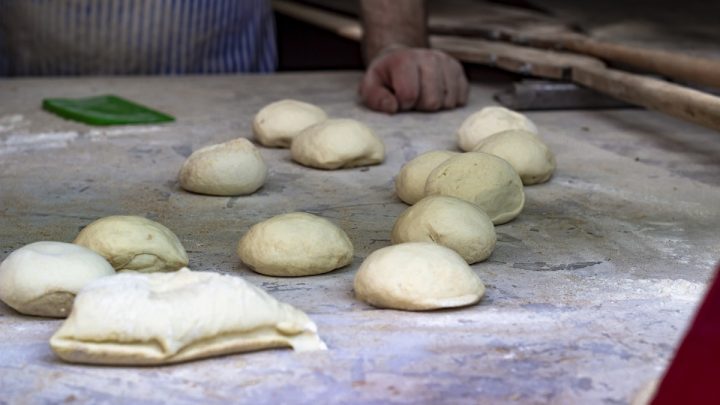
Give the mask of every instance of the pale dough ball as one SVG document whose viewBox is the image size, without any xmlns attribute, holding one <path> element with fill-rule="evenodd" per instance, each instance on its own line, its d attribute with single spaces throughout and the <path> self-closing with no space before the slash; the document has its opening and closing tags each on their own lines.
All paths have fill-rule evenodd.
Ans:
<svg viewBox="0 0 720 405">
<path fill-rule="evenodd" d="M 257 140 L 263 145 L 271 147 L 278 147 L 289 148 L 294 137 L 300 133 L 303 129 L 327 119 L 327 114 L 317 106 L 296 100 L 286 99 L 280 101 L 274 102 L 262 108 L 256 115 L 253 122 L 253 133 Z"/>
<path fill-rule="evenodd" d="M 102 279 L 89 284 L 78 294 L 71 314 L 49 341 L 52 350 L 65 361 L 83 363 L 118 365 L 146 365 L 175 363 L 196 359 L 274 347 L 289 346 L 298 351 L 323 350 L 327 348 L 317 335 L 317 327 L 306 314 L 288 304 L 280 302 L 259 288 L 237 277 L 209 272 L 194 272 L 184 268 L 177 272 L 148 274 L 128 273 Z"/>
<path fill-rule="evenodd" d="M 66 317 L 70 312 L 76 294 L 89 282 L 98 278 L 114 274 L 115 270 L 103 257 L 88 248 L 68 243 L 44 241 L 29 244 L 14 251 L 0 264 L 0 299 L 8 305 L 23 314 L 52 317 Z"/>
<path fill-rule="evenodd" d="M 396 192 L 399 198 L 406 203 L 412 205 L 424 197 L 424 190 L 426 181 L 429 174 L 439 165 L 459 153 L 450 151 L 431 151 L 419 155 L 405 164 L 398 175 L 395 180 L 395 186 Z"/>
<path fill-rule="evenodd" d="M 486 212 L 495 225 L 506 223 L 517 217 L 523 208 L 525 199 L 522 182 L 519 176 L 508 162 L 498 157 L 483 152 L 469 152 L 450 158 L 432 171 L 427 180 L 425 191 L 426 195 L 446 195 L 456 197 L 473 203 Z"/>
<path fill-rule="evenodd" d="M 484 108 L 468 117 L 461 125 L 457 133 L 457 138 L 459 146 L 463 151 L 472 151 L 477 144 L 483 139 L 496 133 L 512 129 L 516 129 L 525 130 L 530 132 L 537 133 L 537 127 L 524 115 L 506 108 L 498 106 L 490 106 Z"/>
<path fill-rule="evenodd" d="M 189 191 L 202 194 L 225 196 L 233 196 L 251 194 L 261 187 L 266 181 L 268 170 L 264 160 L 255 146 L 245 138 L 239 138 L 223 143 L 204 147 L 192 153 L 183 164 L 179 174 L 179 180 L 182 188 Z"/>
<path fill-rule="evenodd" d="M 142 272 L 159 272 L 175 271 L 187 265 L 188 261 L 187 253 L 176 235 L 166 227 L 161 224 L 142 217 L 134 216 L 108 216 L 95 221 L 84 228 L 78 235 L 73 243 L 87 247 L 104 256 L 117 271 L 130 270 Z"/>
<path fill-rule="evenodd" d="M 303 212 L 296 212 L 276 216 L 254 225 L 239 241 L 237 252 L 241 260 L 257 273 L 273 276 L 305 276 L 325 273 L 347 265 L 353 260 L 353 245 L 345 232 L 327 219 Z"/>
<path fill-rule="evenodd" d="M 524 185 L 531 185 L 545 182 L 551 178 L 556 166 L 555 156 L 536 134 L 522 130 L 508 130 L 493 135 L 480 141 L 474 150 L 475 151 L 488 153 L 499 157 L 510 163 L 519 175 Z"/>
<path fill-rule="evenodd" d="M 361 265 L 354 280 L 354 290 L 357 298 L 377 307 L 406 310 L 428 310 L 463 306 L 477 303 L 484 294 L 485 286 L 461 256 L 451 249 L 436 244 L 423 242 L 414 242 L 385 247 L 370 254 Z"/>
<path fill-rule="evenodd" d="M 294 139 L 291 148 L 292 159 L 305 166 L 323 169 L 330 169 L 347 168 L 378 164 L 384 160 L 385 148 L 383 143 L 369 127 L 355 120 L 349 119 L 330 119 L 305 129 Z"/>
<path fill-rule="evenodd" d="M 430 196 L 421 200 L 413 206 L 405 210 L 396 221 L 393 228 L 391 240 L 393 244 L 408 242 L 433 242 L 452 249 L 458 253 L 470 264 L 482 261 L 488 258 L 494 249 L 496 242 L 496 236 L 493 224 L 487 214 L 472 203 L 451 196 Z"/>
</svg>

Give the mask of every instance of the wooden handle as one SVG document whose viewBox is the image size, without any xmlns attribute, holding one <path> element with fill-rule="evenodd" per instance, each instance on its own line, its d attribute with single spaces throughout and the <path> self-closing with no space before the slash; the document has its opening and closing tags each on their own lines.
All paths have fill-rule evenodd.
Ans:
<svg viewBox="0 0 720 405">
<path fill-rule="evenodd" d="M 430 42 L 432 48 L 439 49 L 464 62 L 478 63 L 484 65 L 498 67 L 505 70 L 521 74 L 561 80 L 569 80 L 571 66 L 588 66 L 605 67 L 604 63 L 596 58 L 572 53 L 538 49 L 530 47 L 526 47 L 504 42 L 453 36 L 431 35 Z"/>
<path fill-rule="evenodd" d="M 573 67 L 572 74 L 572 81 L 624 101 L 668 114 L 686 120 L 691 121 L 720 131 L 720 98 L 709 94 L 654 78 L 602 67 L 585 66 Z"/>
<path fill-rule="evenodd" d="M 337 13 L 325 11 L 314 7 L 283 0 L 272 0 L 272 6 L 273 10 L 301 21 L 306 22 L 333 32 L 338 35 L 345 38 L 356 41 L 360 41 L 363 35 L 361 26 L 357 19 L 346 17 Z"/>
<path fill-rule="evenodd" d="M 666 77 L 690 83 L 720 88 L 720 60 L 692 56 L 679 53 L 618 44 L 598 40 L 579 34 L 559 34 L 557 43 L 567 50 L 597 57 L 605 60 L 623 64 L 645 71 L 659 74 Z"/>
</svg>

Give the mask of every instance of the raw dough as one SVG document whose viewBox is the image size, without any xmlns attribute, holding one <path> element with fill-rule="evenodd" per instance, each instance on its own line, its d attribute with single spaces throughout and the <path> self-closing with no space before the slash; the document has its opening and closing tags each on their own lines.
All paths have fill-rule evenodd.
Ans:
<svg viewBox="0 0 720 405">
<path fill-rule="evenodd" d="M 296 212 L 277 216 L 256 224 L 243 236 L 238 245 L 237 252 L 241 260 L 257 273 L 273 276 L 305 276 L 325 273 L 347 265 L 353 260 L 353 245 L 345 232 L 327 219 L 303 212 Z"/>
<path fill-rule="evenodd" d="M 247 195 L 253 193 L 265 183 L 267 176 L 268 169 L 262 157 L 256 147 L 249 141 L 243 138 L 239 138 L 223 143 L 204 147 L 192 153 L 183 164 L 179 174 L 179 180 L 182 188 L 189 191 L 202 194 L 225 196 Z"/>
<path fill-rule="evenodd" d="M 475 204 L 488 214 L 495 225 L 506 223 L 517 217 L 523 208 L 525 200 L 522 181 L 519 176 L 508 162 L 495 156 L 480 152 L 469 152 L 450 158 L 432 171 L 427 180 L 425 191 L 426 195 L 447 195 L 460 198 Z"/>
<path fill-rule="evenodd" d="M 75 296 L 81 288 L 94 279 L 114 274 L 115 270 L 104 258 L 88 248 L 68 243 L 44 241 L 29 244 L 14 251 L 0 264 L 0 299 L 14 309 L 23 314 L 52 317 L 66 317 L 70 312 Z"/>
<path fill-rule="evenodd" d="M 95 221 L 84 228 L 78 235 L 73 243 L 87 247 L 95 251 L 107 259 L 117 271 L 130 270 L 142 272 L 173 271 L 180 269 L 188 264 L 188 257 L 186 251 L 177 237 L 171 230 L 161 224 L 139 216 L 108 216 Z"/>
<path fill-rule="evenodd" d="M 377 307 L 407 310 L 428 310 L 469 305 L 478 302 L 484 294 L 485 286 L 461 256 L 451 249 L 433 243 L 421 242 L 413 242 L 385 247 L 370 254 L 361 265 L 354 280 L 354 288 L 357 298 Z"/>
<path fill-rule="evenodd" d="M 487 214 L 475 205 L 466 201 L 451 196 L 430 196 L 421 200 L 413 206 L 405 210 L 395 222 L 392 232 L 392 244 L 407 242 L 433 242 L 452 249 L 458 253 L 470 264 L 482 261 L 488 258 L 494 249 L 496 242 L 496 236 L 493 224 Z"/>
<path fill-rule="evenodd" d="M 468 117 L 461 125 L 457 133 L 457 138 L 459 146 L 463 151 L 472 151 L 481 140 L 496 133 L 512 129 L 520 129 L 535 133 L 538 132 L 537 127 L 526 116 L 506 108 L 498 106 L 490 106 L 484 108 Z"/>
<path fill-rule="evenodd" d="M 556 166 L 555 156 L 536 134 L 522 130 L 508 130 L 493 135 L 480 141 L 474 150 L 491 154 L 502 158 L 512 165 L 520 177 L 524 185 L 531 185 L 545 182 L 551 178 Z"/>
<path fill-rule="evenodd" d="M 428 176 L 433 169 L 453 156 L 457 155 L 457 152 L 437 150 L 424 153 L 407 162 L 402 168 L 395 180 L 395 186 L 396 192 L 399 198 L 406 203 L 412 205 L 424 197 L 424 190 L 426 181 Z"/>
<path fill-rule="evenodd" d="M 323 169 L 330 169 L 347 168 L 378 164 L 384 160 L 385 148 L 383 143 L 369 127 L 355 120 L 349 119 L 330 119 L 305 129 L 294 139 L 291 148 L 292 159 L 305 166 Z"/>
<path fill-rule="evenodd" d="M 306 128 L 327 119 L 327 114 L 320 108 L 312 104 L 290 99 L 280 100 L 264 106 L 256 115 L 253 122 L 253 132 L 256 139 L 263 145 L 271 147 L 279 147 L 286 148 L 290 147 L 293 138 Z"/>
<path fill-rule="evenodd" d="M 51 349 L 62 359 L 71 362 L 101 364 L 134 365 L 167 364 L 208 357 L 274 347 L 290 346 L 297 350 L 322 350 L 326 347 L 317 335 L 316 325 L 301 311 L 287 304 L 279 302 L 262 290 L 237 277 L 207 272 L 193 272 L 185 268 L 173 273 L 138 274 L 123 274 L 98 280 L 87 285 L 77 296 L 72 313 L 50 340 Z"/>
</svg>

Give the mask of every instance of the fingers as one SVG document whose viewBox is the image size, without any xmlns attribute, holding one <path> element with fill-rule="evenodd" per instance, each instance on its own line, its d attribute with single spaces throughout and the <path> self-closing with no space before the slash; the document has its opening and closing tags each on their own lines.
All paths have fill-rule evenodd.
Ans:
<svg viewBox="0 0 720 405">
<path fill-rule="evenodd" d="M 359 91 L 363 103 L 371 109 L 392 114 L 398 111 L 416 110 L 425 111 L 434 111 L 453 108 L 464 105 L 467 101 L 469 90 L 468 81 L 459 62 L 446 54 L 435 50 L 419 49 L 402 49 L 381 56 L 370 65 L 360 84 Z"/>
<path fill-rule="evenodd" d="M 458 71 L 458 95 L 457 102 L 456 106 L 464 106 L 468 100 L 470 87 L 462 65 L 458 62 L 456 62 L 457 67 Z"/>
<path fill-rule="evenodd" d="M 426 51 L 425 57 L 420 59 L 420 96 L 415 109 L 422 111 L 435 111 L 455 108 L 466 104 L 468 98 L 469 88 L 468 82 L 461 64 L 446 54 L 435 51 Z"/>
<path fill-rule="evenodd" d="M 420 65 L 420 94 L 416 109 L 422 111 L 436 111 L 443 108 L 447 90 L 443 66 L 438 55 L 432 53 L 428 53 Z"/>
<path fill-rule="evenodd" d="M 421 93 L 420 89 L 421 83 L 420 67 L 414 57 L 398 57 L 389 59 L 388 64 L 391 80 L 390 84 L 398 101 L 400 110 L 407 111 L 415 108 L 418 102 Z"/>
<path fill-rule="evenodd" d="M 451 109 L 457 106 L 459 102 L 460 83 L 457 79 L 458 73 L 457 67 L 453 64 L 444 64 L 442 69 L 445 86 L 445 96 L 442 105 L 443 109 Z"/>
<path fill-rule="evenodd" d="M 443 64 L 443 76 L 445 81 L 446 91 L 443 103 L 443 109 L 450 109 L 465 105 L 467 101 L 469 89 L 468 82 L 461 64 L 455 60 L 445 55 L 446 59 Z"/>
<path fill-rule="evenodd" d="M 381 75 L 381 71 L 375 68 L 370 67 L 364 76 L 360 84 L 359 92 L 362 102 L 369 108 L 378 111 L 393 114 L 398 111 L 398 103 L 395 97 L 387 87 Z"/>
</svg>

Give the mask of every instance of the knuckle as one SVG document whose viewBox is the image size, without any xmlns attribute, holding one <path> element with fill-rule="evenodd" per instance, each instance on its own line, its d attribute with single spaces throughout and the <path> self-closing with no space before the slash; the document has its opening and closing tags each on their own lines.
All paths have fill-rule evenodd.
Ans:
<svg viewBox="0 0 720 405">
<path fill-rule="evenodd" d="M 404 102 L 411 102 L 416 100 L 419 94 L 419 89 L 415 86 L 409 85 L 399 86 L 399 87 L 395 89 L 396 94 L 399 99 Z"/>
<path fill-rule="evenodd" d="M 423 103 L 423 107 L 428 110 L 431 111 L 437 110 L 441 108 L 443 104 L 443 100 L 440 99 L 440 97 L 434 95 L 426 98 Z"/>
</svg>

